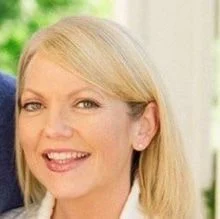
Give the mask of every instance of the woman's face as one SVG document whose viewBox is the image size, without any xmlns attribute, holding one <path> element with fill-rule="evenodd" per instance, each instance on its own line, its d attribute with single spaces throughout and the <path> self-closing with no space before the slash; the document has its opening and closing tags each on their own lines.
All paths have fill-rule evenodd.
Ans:
<svg viewBox="0 0 220 219">
<path fill-rule="evenodd" d="M 42 54 L 37 54 L 32 60 L 27 69 L 24 87 L 21 97 L 21 111 L 19 117 L 19 121 L 18 132 L 21 146 L 24 152 L 27 163 L 32 172 L 43 185 L 58 198 L 78 197 L 101 188 L 105 188 L 112 183 L 119 181 L 129 183 L 132 149 L 132 143 L 135 137 L 134 133 L 136 122 L 130 118 L 128 114 L 129 110 L 126 103 L 112 97 L 99 89 L 95 86 L 88 83 L 50 61 Z"/>
</svg>

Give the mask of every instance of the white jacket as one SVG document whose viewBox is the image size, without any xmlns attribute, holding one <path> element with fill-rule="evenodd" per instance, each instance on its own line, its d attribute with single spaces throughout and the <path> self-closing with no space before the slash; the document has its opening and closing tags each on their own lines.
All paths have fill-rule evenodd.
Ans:
<svg viewBox="0 0 220 219">
<path fill-rule="evenodd" d="M 28 211 L 23 208 L 14 209 L 0 216 L 0 219 L 50 219 L 51 216 L 53 212 L 53 208 L 54 206 L 55 200 L 52 195 L 48 192 L 47 192 L 45 196 L 40 205 L 36 205 L 31 207 Z M 147 219 L 147 218 L 141 211 L 139 205 L 139 186 L 137 180 L 136 180 L 133 185 L 130 193 L 124 207 L 120 216 L 120 219 Z"/>
</svg>

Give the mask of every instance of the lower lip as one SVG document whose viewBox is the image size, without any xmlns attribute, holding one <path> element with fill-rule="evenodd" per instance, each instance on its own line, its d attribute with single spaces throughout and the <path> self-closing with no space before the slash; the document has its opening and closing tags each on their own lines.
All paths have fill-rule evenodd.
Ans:
<svg viewBox="0 0 220 219">
<path fill-rule="evenodd" d="M 54 172 L 58 172 L 62 173 L 63 172 L 67 172 L 69 171 L 77 168 L 85 162 L 90 156 L 80 159 L 77 160 L 73 159 L 68 160 L 66 163 L 62 163 L 62 164 L 55 161 L 56 160 L 51 160 L 45 159 L 46 163 L 48 169 Z"/>
</svg>

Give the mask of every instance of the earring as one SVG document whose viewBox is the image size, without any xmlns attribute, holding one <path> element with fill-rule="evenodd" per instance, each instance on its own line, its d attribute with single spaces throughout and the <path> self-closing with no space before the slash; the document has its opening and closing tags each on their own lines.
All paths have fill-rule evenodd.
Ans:
<svg viewBox="0 0 220 219">
<path fill-rule="evenodd" d="M 145 146 L 143 144 L 139 144 L 134 148 L 138 151 L 141 151 L 145 149 Z"/>
</svg>

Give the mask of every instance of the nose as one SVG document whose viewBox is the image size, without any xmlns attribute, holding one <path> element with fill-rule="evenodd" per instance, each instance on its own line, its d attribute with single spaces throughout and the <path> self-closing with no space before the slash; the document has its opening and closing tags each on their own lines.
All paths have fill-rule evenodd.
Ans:
<svg viewBox="0 0 220 219">
<path fill-rule="evenodd" d="M 44 130 L 44 133 L 47 138 L 56 139 L 68 138 L 72 137 L 73 133 L 73 127 L 69 124 L 70 120 L 65 112 L 57 111 L 58 112 L 52 111 L 54 112 L 48 112 L 47 115 L 46 122 Z"/>
</svg>

